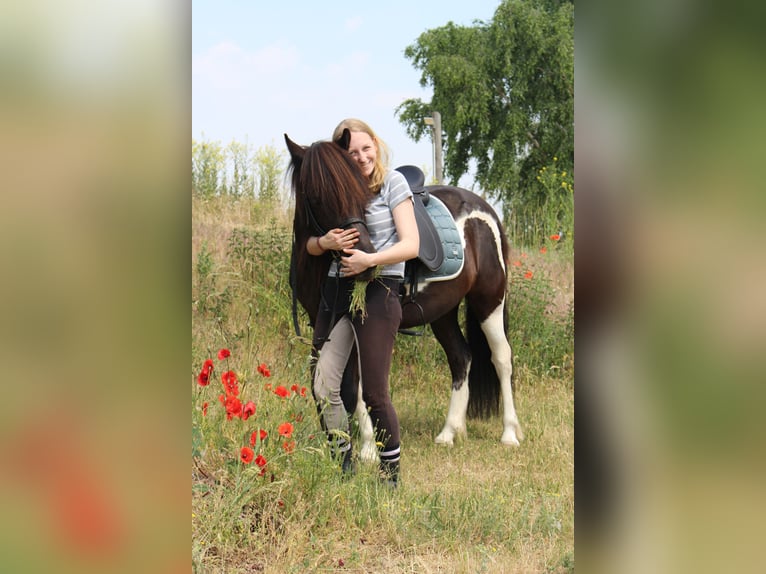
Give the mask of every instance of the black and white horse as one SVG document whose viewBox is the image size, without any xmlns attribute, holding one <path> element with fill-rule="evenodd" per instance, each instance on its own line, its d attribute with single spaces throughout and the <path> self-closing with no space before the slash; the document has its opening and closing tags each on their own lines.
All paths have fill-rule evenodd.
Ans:
<svg viewBox="0 0 766 574">
<path fill-rule="evenodd" d="M 501 398 L 503 423 L 501 442 L 506 445 L 518 445 L 523 436 L 514 405 L 512 382 L 513 369 L 511 348 L 507 336 L 506 304 L 508 249 L 507 239 L 499 219 L 489 203 L 470 191 L 452 186 L 427 186 L 427 191 L 445 205 L 456 222 L 463 248 L 463 264 L 459 274 L 448 280 L 421 283 L 414 297 L 410 291 L 402 297 L 402 329 L 429 323 L 436 338 L 446 353 L 452 378 L 452 394 L 444 428 L 436 437 L 436 443 L 452 445 L 456 435 L 466 434 L 466 415 L 486 417 L 496 413 Z M 320 257 L 311 256 L 305 250 L 308 237 L 336 227 L 356 227 L 360 233 L 360 239 L 355 248 L 373 251 L 364 222 L 364 210 L 370 196 L 366 183 L 356 165 L 347 153 L 349 134 L 345 133 L 339 143 L 323 141 L 304 147 L 284 136 L 291 156 L 291 180 L 295 206 L 292 286 L 297 299 L 305 309 L 313 326 L 318 310 L 321 282 L 327 275 L 333 254 L 327 253 Z M 365 408 L 360 405 L 357 409 L 363 441 L 362 457 L 374 456 L 373 434 Z M 465 337 L 458 322 L 458 309 L 465 298 Z M 365 273 L 358 280 L 369 280 L 372 275 Z"/>
</svg>

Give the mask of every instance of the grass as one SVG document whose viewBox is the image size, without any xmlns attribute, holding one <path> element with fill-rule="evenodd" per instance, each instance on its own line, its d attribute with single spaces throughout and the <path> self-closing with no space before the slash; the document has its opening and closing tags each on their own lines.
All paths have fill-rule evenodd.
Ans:
<svg viewBox="0 0 766 574">
<path fill-rule="evenodd" d="M 533 279 L 513 278 L 521 295 L 510 304 L 512 338 L 517 338 L 515 402 L 526 437 L 520 448 L 503 447 L 500 442 L 501 419 L 468 420 L 467 436 L 448 449 L 433 443 L 444 422 L 449 396 L 449 373 L 443 352 L 427 329 L 424 337 L 399 337 L 392 370 L 392 393 L 402 429 L 402 485 L 396 492 L 380 487 L 373 467 L 360 464 L 356 475 L 345 480 L 329 456 L 310 395 L 301 396 L 300 387 L 309 387 L 307 343 L 292 332 L 287 267 L 290 248 L 289 216 L 245 199 L 234 201 L 215 198 L 193 202 L 192 401 L 192 561 L 195 572 L 216 573 L 364 572 L 419 573 L 570 572 L 574 569 L 573 420 L 573 387 L 568 323 L 571 317 L 571 258 L 529 250 L 520 274 L 532 269 Z M 222 392 L 220 375 L 230 369 L 238 375 L 241 401 L 252 400 L 258 407 L 249 420 L 227 419 L 217 396 Z M 268 460 L 261 477 L 258 465 L 239 462 L 240 447 L 248 445 L 252 430 L 267 429 L 269 436 L 253 448 Z M 215 369 L 208 387 L 198 386 L 196 378 L 206 358 L 213 358 Z M 279 424 L 290 421 L 295 427 L 291 437 L 278 436 Z M 221 362 L 215 357 L 219 348 L 230 348 L 232 356 Z M 273 392 L 279 386 L 297 389 L 284 399 Z M 265 378 L 257 369 L 264 362 L 272 375 Z M 289 454 L 283 446 L 291 441 L 296 444 Z"/>
</svg>

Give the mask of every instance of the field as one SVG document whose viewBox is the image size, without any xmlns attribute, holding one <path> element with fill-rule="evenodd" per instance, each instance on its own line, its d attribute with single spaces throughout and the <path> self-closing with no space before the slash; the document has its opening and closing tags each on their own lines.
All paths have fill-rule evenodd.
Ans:
<svg viewBox="0 0 766 574">
<path fill-rule="evenodd" d="M 291 237 L 289 216 L 277 207 L 251 199 L 193 199 L 192 244 L 193 291 L 192 312 L 192 560 L 195 573 L 291 572 L 458 573 L 570 572 L 574 570 L 573 406 L 573 267 L 571 251 L 551 240 L 546 246 L 512 250 L 509 331 L 515 354 L 515 402 L 526 438 L 518 449 L 500 445 L 501 418 L 468 421 L 467 436 L 452 447 L 435 446 L 434 438 L 444 424 L 451 380 L 443 353 L 428 329 L 423 337 L 398 337 L 391 380 L 392 394 L 402 427 L 402 485 L 395 492 L 379 485 L 374 468 L 359 463 L 355 476 L 344 479 L 328 454 L 311 397 L 308 364 L 310 331 L 301 315 L 302 338 L 293 332 L 288 270 Z M 255 413 L 248 417 L 226 416 L 221 378 L 227 372 L 235 373 L 242 405 L 252 402 Z M 207 358 L 214 364 L 208 385 L 201 386 L 197 379 Z M 220 349 L 229 349 L 231 356 L 218 359 Z M 261 458 L 249 461 L 246 447 Z"/>
</svg>

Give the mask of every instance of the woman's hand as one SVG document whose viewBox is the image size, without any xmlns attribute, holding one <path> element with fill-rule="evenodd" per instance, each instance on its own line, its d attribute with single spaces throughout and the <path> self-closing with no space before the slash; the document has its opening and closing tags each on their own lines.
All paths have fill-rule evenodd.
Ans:
<svg viewBox="0 0 766 574">
<path fill-rule="evenodd" d="M 323 236 L 320 239 L 320 245 L 322 249 L 326 250 L 342 251 L 350 248 L 357 243 L 359 236 L 359 231 L 353 228 L 344 230 L 344 229 L 337 228 L 329 231 Z"/>
<path fill-rule="evenodd" d="M 341 270 L 344 276 L 352 276 L 361 273 L 370 267 L 371 267 L 375 264 L 371 260 L 371 254 L 357 249 L 347 249 L 343 252 L 348 255 L 341 257 Z"/>
</svg>

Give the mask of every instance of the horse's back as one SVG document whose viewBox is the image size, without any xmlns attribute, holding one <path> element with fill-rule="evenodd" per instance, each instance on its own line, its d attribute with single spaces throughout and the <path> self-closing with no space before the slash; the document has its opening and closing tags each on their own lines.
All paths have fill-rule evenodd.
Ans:
<svg viewBox="0 0 766 574">
<path fill-rule="evenodd" d="M 506 235 L 501 221 L 495 209 L 483 198 L 467 189 L 451 186 L 429 186 L 425 189 L 443 202 L 454 218 L 467 232 L 464 226 L 468 225 L 474 228 L 474 232 L 477 236 L 477 240 L 473 242 L 464 237 L 465 247 L 487 251 L 483 240 L 490 238 L 483 235 L 488 231 L 500 249 L 502 266 L 507 259 L 508 244 Z"/>
<path fill-rule="evenodd" d="M 491 205 L 484 199 L 472 191 L 462 188 L 451 186 L 425 186 L 427 191 L 440 199 L 446 205 L 456 219 L 461 215 L 466 215 L 474 211 L 480 211 L 491 214 L 499 222 L 497 214 Z"/>
</svg>

